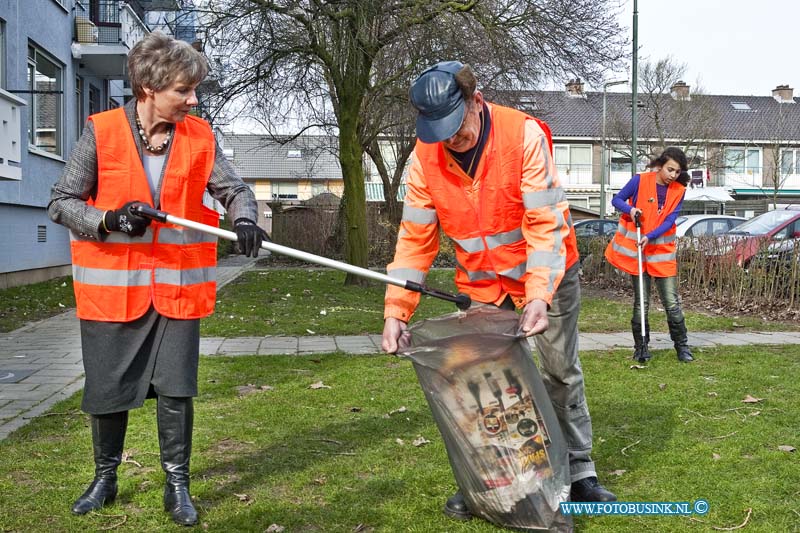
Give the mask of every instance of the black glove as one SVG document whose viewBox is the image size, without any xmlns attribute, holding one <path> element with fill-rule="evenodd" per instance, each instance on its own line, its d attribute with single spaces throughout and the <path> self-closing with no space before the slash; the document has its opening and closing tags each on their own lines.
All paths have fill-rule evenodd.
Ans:
<svg viewBox="0 0 800 533">
<path fill-rule="evenodd" d="M 234 230 L 237 236 L 238 247 L 241 254 L 252 257 L 257 257 L 263 241 L 271 242 L 266 232 L 250 219 L 244 218 L 238 218 L 234 224 Z"/>
<path fill-rule="evenodd" d="M 104 217 L 102 225 L 108 232 L 115 231 L 122 232 L 134 237 L 140 237 L 145 234 L 146 228 L 151 224 L 151 219 L 136 214 L 131 208 L 137 205 L 149 205 L 138 200 L 127 203 L 119 209 L 106 211 Z"/>
</svg>

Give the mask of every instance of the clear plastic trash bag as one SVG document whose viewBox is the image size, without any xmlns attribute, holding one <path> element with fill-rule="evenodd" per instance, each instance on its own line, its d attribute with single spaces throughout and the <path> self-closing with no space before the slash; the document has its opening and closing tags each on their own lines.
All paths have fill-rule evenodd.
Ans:
<svg viewBox="0 0 800 533">
<path fill-rule="evenodd" d="M 488 306 L 477 306 L 469 310 L 421 321 L 409 327 L 411 345 L 400 354 L 410 358 L 445 444 L 454 476 L 472 514 L 501 526 L 530 530 L 538 529 L 568 531 L 572 529 L 571 518 L 561 515 L 559 504 L 568 500 L 570 488 L 568 449 L 550 400 L 532 356 L 527 339 L 516 337 L 519 317 L 517 313 Z"/>
</svg>

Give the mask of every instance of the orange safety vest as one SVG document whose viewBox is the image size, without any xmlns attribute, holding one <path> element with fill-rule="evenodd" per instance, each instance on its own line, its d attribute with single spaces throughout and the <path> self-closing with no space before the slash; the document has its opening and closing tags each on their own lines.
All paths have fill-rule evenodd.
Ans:
<svg viewBox="0 0 800 533">
<path fill-rule="evenodd" d="M 109 322 L 128 322 L 143 316 L 152 304 L 161 315 L 177 319 L 193 319 L 205 317 L 213 312 L 215 301 L 216 238 L 195 230 L 153 221 L 143 237 L 132 237 L 120 232 L 111 232 L 103 243 L 70 232 L 73 264 L 73 282 L 79 318 Z M 176 123 L 169 155 L 160 188 L 159 208 L 173 215 L 217 227 L 219 222 L 219 213 L 204 206 L 202 200 L 215 161 L 215 141 L 208 123 L 196 117 L 188 116 L 183 122 Z M 133 200 L 140 200 L 154 206 L 147 178 L 123 107 L 90 116 L 95 129 L 98 177 L 96 196 L 86 203 L 102 210 L 114 210 Z"/>
<path fill-rule="evenodd" d="M 519 111 L 493 104 L 490 140 L 483 152 L 475 182 L 480 184 L 479 200 L 474 204 L 466 195 L 457 164 L 447 158 L 443 143 L 428 144 L 417 141 L 415 153 L 421 163 L 439 223 L 443 231 L 455 244 L 457 266 L 455 280 L 458 289 L 478 302 L 495 302 L 505 293 L 510 294 L 518 307 L 525 305 L 526 283 L 530 276 L 529 269 L 542 269 L 552 286 L 555 273 L 567 269 L 578 261 L 578 253 L 568 205 L 562 189 L 555 186 L 546 193 L 554 205 L 563 200 L 565 206 L 559 214 L 570 229 L 564 241 L 566 245 L 566 258 L 561 253 L 561 236 L 545 235 L 536 238 L 548 240 L 551 251 L 534 257 L 528 256 L 528 244 L 522 232 L 522 223 L 526 213 L 521 186 L 525 121 L 533 118 Z M 534 118 L 540 124 L 548 142 L 547 152 L 552 158 L 552 142 L 547 125 Z"/>
<path fill-rule="evenodd" d="M 647 172 L 639 174 L 639 185 L 635 207 L 642 210 L 641 221 L 641 234 L 643 235 L 656 228 L 673 212 L 685 195 L 685 187 L 675 180 L 668 186 L 666 199 L 660 213 L 658 208 L 656 182 L 656 172 Z M 636 243 L 636 226 L 631 216 L 624 214 L 620 217 L 617 231 L 605 251 L 605 256 L 609 262 L 617 268 L 632 275 L 638 275 L 638 253 Z M 649 241 L 643 252 L 643 270 L 653 277 L 671 277 L 677 275 L 676 229 L 674 224 L 669 230 L 659 237 Z"/>
</svg>

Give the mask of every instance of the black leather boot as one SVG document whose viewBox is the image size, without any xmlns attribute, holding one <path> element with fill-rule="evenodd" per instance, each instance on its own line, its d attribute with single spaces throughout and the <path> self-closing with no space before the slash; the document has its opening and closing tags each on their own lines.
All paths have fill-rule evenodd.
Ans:
<svg viewBox="0 0 800 533">
<path fill-rule="evenodd" d="M 649 340 L 649 324 L 645 323 L 645 337 L 642 338 L 640 322 L 632 320 L 631 324 L 634 341 L 635 351 L 634 349 L 633 359 L 640 363 L 644 363 L 651 359 L 652 355 L 650 354 L 648 346 Z"/>
<path fill-rule="evenodd" d="M 191 451 L 193 419 L 193 407 L 192 398 L 181 398 L 158 396 L 157 418 L 162 467 L 166 474 L 166 482 L 164 492 L 164 509 L 171 514 L 174 522 L 180 525 L 192 526 L 198 522 L 198 515 L 193 505 L 189 491 L 189 467 Z"/>
<path fill-rule="evenodd" d="M 689 348 L 687 330 L 685 324 L 685 319 L 682 318 L 678 320 L 668 320 L 668 324 L 670 335 L 676 350 L 678 360 L 682 362 L 690 362 L 694 360 L 693 356 Z"/>
<path fill-rule="evenodd" d="M 128 411 L 102 415 L 92 415 L 90 419 L 95 467 L 95 478 L 87 489 L 74 503 L 71 509 L 72 513 L 80 515 L 99 509 L 115 500 L 118 488 L 117 483 L 117 468 L 121 462 L 128 417 Z"/>
<path fill-rule="evenodd" d="M 472 515 L 467 506 L 462 493 L 458 491 L 446 501 L 443 512 L 447 516 L 454 519 L 464 521 L 472 519 Z"/>
</svg>

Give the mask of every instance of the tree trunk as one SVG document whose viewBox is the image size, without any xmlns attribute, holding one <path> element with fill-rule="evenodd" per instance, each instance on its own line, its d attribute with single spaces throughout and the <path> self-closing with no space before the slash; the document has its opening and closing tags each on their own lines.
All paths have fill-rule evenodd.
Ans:
<svg viewBox="0 0 800 533">
<path fill-rule="evenodd" d="M 365 268 L 368 266 L 368 255 L 369 251 L 366 212 L 366 204 L 364 178 L 363 157 L 364 151 L 357 136 L 358 104 L 352 109 L 348 106 L 342 105 L 340 109 L 339 126 L 339 157 L 343 175 L 344 185 L 345 258 L 348 263 Z M 345 285 L 367 285 L 366 279 L 348 273 L 345 280 Z"/>
</svg>

